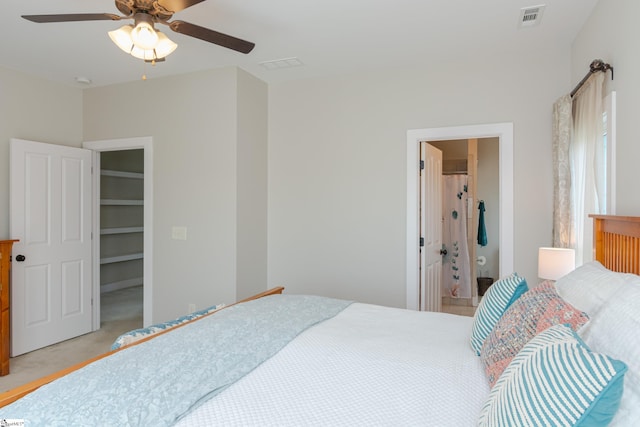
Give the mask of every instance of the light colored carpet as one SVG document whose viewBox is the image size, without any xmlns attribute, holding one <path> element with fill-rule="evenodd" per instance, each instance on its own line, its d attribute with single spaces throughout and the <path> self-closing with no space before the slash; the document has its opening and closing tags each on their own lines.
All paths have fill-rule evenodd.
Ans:
<svg viewBox="0 0 640 427">
<path fill-rule="evenodd" d="M 22 355 L 10 359 L 10 374 L 0 378 L 0 392 L 5 391 L 39 378 L 53 373 L 108 351 L 116 338 L 124 332 L 142 327 L 142 286 L 101 294 L 101 328 L 97 331 Z"/>
<path fill-rule="evenodd" d="M 442 312 L 447 313 L 465 316 L 473 317 L 477 307 L 457 305 L 442 305 Z"/>
</svg>

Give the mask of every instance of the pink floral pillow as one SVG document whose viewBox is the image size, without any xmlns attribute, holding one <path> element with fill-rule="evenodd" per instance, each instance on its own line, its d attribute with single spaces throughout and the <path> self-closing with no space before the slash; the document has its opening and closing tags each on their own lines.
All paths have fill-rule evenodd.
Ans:
<svg viewBox="0 0 640 427">
<path fill-rule="evenodd" d="M 554 283 L 550 281 L 545 281 L 525 293 L 507 309 L 484 342 L 480 354 L 491 388 L 495 384 L 499 377 L 519 351 L 535 336 L 551 326 L 561 324 L 568 324 L 575 332 L 589 320 L 587 314 L 578 310 L 565 301 L 557 294 Z"/>
</svg>

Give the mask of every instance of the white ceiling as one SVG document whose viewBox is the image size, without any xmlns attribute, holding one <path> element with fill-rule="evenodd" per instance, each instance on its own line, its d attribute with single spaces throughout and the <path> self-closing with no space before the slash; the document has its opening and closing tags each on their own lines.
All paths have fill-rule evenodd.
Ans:
<svg viewBox="0 0 640 427">
<path fill-rule="evenodd" d="M 216 30 L 256 43 L 255 50 L 246 55 L 173 32 L 166 26 L 157 27 L 178 44 L 177 50 L 163 63 L 151 66 L 122 52 L 109 39 L 107 32 L 131 21 L 100 21 L 36 24 L 20 18 L 25 14 L 86 13 L 119 13 L 112 0 L 2 0 L 0 19 L 0 65 L 52 80 L 77 85 L 75 77 L 88 77 L 94 86 L 137 80 L 144 74 L 150 78 L 231 65 L 236 65 L 268 82 L 358 72 L 362 70 L 389 67 L 437 66 L 438 62 L 455 60 L 459 56 L 489 57 L 519 50 L 533 50 L 570 45 L 598 0 L 375 0 L 208 0 L 175 14 L 174 18 Z M 540 26 L 518 29 L 520 8 L 546 4 Z M 286 69 L 266 70 L 260 62 L 296 56 L 305 65 Z"/>
</svg>

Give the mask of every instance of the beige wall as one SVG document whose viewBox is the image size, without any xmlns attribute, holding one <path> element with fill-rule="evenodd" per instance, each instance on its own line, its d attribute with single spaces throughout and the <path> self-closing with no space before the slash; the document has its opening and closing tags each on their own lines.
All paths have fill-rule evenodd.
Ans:
<svg viewBox="0 0 640 427">
<path fill-rule="evenodd" d="M 571 80 L 574 86 L 586 74 L 593 59 L 601 59 L 611 64 L 614 68 L 614 80 L 609 82 L 609 87 L 617 92 L 617 147 L 616 178 L 617 194 L 616 213 L 622 215 L 640 215 L 640 193 L 637 188 L 637 173 L 640 156 L 640 146 L 638 135 L 638 103 L 640 99 L 640 82 L 637 77 L 640 66 L 640 56 L 638 42 L 640 38 L 640 27 L 637 23 L 637 17 L 640 13 L 640 2 L 629 0 L 600 0 L 572 46 Z"/>
<path fill-rule="evenodd" d="M 410 129 L 506 122 L 514 122 L 515 208 L 515 269 L 532 282 L 536 281 L 537 248 L 551 243 L 552 180 L 551 175 L 551 107 L 556 98 L 567 91 L 570 75 L 568 50 L 559 47 L 545 52 L 528 52 L 521 56 L 510 54 L 500 58 L 462 58 L 456 63 L 442 64 L 426 69 L 402 70 L 283 83 L 270 86 L 269 107 L 269 284 L 285 284 L 290 292 L 315 293 L 401 307 L 405 306 L 406 131 Z M 555 64 L 551 73 L 544 64 Z"/>
<path fill-rule="evenodd" d="M 80 147 L 82 140 L 82 90 L 54 83 L 0 67 L 0 239 L 9 238 L 9 192 L 9 139 L 15 138 Z"/>
<path fill-rule="evenodd" d="M 266 175 L 266 159 L 265 138 L 250 139 L 257 132 L 265 132 L 266 110 L 266 89 L 263 84 L 233 67 L 185 75 L 84 90 L 84 139 L 96 140 L 143 136 L 153 136 L 154 170 L 154 254 L 153 321 L 165 320 L 186 313 L 189 303 L 196 303 L 198 309 L 222 302 L 234 302 L 239 294 L 243 294 L 255 288 L 266 289 L 266 272 L 260 270 L 237 287 L 239 263 L 254 259 L 266 265 L 266 251 L 257 251 L 248 256 L 242 248 L 245 240 L 238 233 L 239 224 L 249 221 L 243 213 L 247 208 L 241 196 L 256 190 L 239 176 L 239 162 L 247 160 L 246 144 L 253 144 L 261 169 L 255 176 Z M 186 226 L 188 239 L 184 241 L 170 239 L 172 226 Z M 250 103 L 263 104 L 262 111 L 249 108 Z M 246 131 L 237 131 L 241 124 Z M 255 213 L 257 218 L 265 213 Z"/>
<path fill-rule="evenodd" d="M 237 282 L 237 298 L 242 299 L 256 294 L 265 290 L 267 277 L 267 190 L 267 140 L 268 136 L 267 87 L 262 81 L 239 69 L 238 74 L 237 172 L 237 253 L 238 259 L 236 268 Z"/>
</svg>

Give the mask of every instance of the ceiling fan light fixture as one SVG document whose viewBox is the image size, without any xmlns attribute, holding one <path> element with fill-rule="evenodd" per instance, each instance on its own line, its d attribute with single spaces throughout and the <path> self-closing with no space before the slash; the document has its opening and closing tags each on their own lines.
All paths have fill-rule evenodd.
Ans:
<svg viewBox="0 0 640 427">
<path fill-rule="evenodd" d="M 157 36 L 157 42 L 154 48 L 142 48 L 133 41 L 132 34 L 135 28 L 131 25 L 124 25 L 118 29 L 108 32 L 110 38 L 121 50 L 139 59 L 150 61 L 158 60 L 164 58 L 173 52 L 177 48 L 177 44 L 172 41 L 162 32 L 154 30 Z"/>
<path fill-rule="evenodd" d="M 133 25 L 125 25 L 116 30 L 110 31 L 109 30 L 108 34 L 112 41 L 122 50 L 127 53 L 131 52 L 133 44 L 131 36 L 131 33 L 133 29 Z"/>
<path fill-rule="evenodd" d="M 155 51 L 157 59 L 164 58 L 173 52 L 177 48 L 177 44 L 168 38 L 163 32 L 157 31 L 158 38 L 158 42 L 155 48 Z"/>
<path fill-rule="evenodd" d="M 170 54 L 177 48 L 177 44 L 170 40 L 167 36 L 160 32 L 158 32 L 159 37 L 159 41 L 155 49 L 142 49 L 134 45 L 133 45 L 128 53 L 137 58 L 149 62 L 163 59 Z"/>
<path fill-rule="evenodd" d="M 158 35 L 152 24 L 148 22 L 144 21 L 137 22 L 136 20 L 136 25 L 133 29 L 131 33 L 131 38 L 134 44 L 138 47 L 142 49 L 154 49 L 158 41 Z"/>
<path fill-rule="evenodd" d="M 133 57 L 149 62 L 154 60 L 159 59 L 156 54 L 154 49 L 142 49 L 134 45 L 131 50 L 130 53 Z"/>
</svg>

